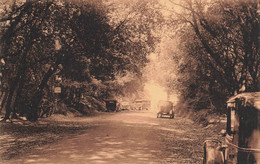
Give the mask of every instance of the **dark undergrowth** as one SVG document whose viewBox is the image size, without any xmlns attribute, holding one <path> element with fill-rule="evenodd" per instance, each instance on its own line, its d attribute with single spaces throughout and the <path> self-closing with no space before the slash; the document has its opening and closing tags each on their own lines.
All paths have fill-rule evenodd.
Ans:
<svg viewBox="0 0 260 164">
<path fill-rule="evenodd" d="M 175 110 L 177 115 L 181 117 L 188 118 L 194 121 L 194 123 L 198 124 L 202 126 L 208 131 L 207 138 L 212 138 L 216 139 L 223 140 L 223 138 L 220 134 L 221 130 L 222 130 L 226 128 L 226 114 L 221 113 L 213 110 L 211 109 L 207 109 L 195 110 L 191 108 L 190 108 L 184 104 L 178 104 Z"/>
</svg>

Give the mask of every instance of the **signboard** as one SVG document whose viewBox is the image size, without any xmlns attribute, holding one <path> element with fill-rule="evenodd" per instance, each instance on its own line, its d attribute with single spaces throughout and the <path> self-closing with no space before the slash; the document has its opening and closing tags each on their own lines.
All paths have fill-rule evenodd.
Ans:
<svg viewBox="0 0 260 164">
<path fill-rule="evenodd" d="M 55 87 L 54 89 L 54 93 L 61 93 L 61 87 Z"/>
</svg>

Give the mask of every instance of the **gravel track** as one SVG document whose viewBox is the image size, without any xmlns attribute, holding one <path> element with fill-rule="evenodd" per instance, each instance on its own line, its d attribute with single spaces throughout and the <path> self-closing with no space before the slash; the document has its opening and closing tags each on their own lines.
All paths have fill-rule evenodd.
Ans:
<svg viewBox="0 0 260 164">
<path fill-rule="evenodd" d="M 221 129 L 219 125 L 212 125 L 207 127 L 203 127 L 194 122 L 190 119 L 181 117 L 177 115 L 174 119 L 164 118 L 157 118 L 155 113 L 147 111 L 126 111 L 128 112 L 108 113 L 90 117 L 72 117 L 56 116 L 46 119 L 42 119 L 36 123 L 21 122 L 17 121 L 12 124 L 8 123 L 1 123 L 1 134 L 0 141 L 2 162 L 5 163 L 60 163 L 64 164 L 68 163 L 85 163 L 89 164 L 104 163 L 134 163 L 146 164 L 149 163 L 202 163 L 203 151 L 203 141 L 207 138 L 213 136 L 217 137 L 217 133 Z"/>
</svg>

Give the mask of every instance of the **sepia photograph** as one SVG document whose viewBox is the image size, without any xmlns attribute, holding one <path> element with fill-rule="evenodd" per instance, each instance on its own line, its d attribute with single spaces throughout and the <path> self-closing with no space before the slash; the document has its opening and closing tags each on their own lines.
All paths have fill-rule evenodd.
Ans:
<svg viewBox="0 0 260 164">
<path fill-rule="evenodd" d="M 254 0 L 0 0 L 0 164 L 7 164 L 260 164 L 260 0 Z"/>
</svg>

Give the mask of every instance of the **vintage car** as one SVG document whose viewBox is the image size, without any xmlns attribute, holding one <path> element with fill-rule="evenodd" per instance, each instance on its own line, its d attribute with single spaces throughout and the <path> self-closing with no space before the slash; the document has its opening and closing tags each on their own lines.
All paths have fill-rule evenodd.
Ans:
<svg viewBox="0 0 260 164">
<path fill-rule="evenodd" d="M 130 102 L 126 101 L 124 101 L 120 103 L 120 110 L 132 110 L 132 106 L 131 106 Z"/>
<path fill-rule="evenodd" d="M 157 105 L 157 118 L 164 116 L 162 115 L 167 115 L 171 117 L 169 118 L 174 118 L 174 114 L 173 103 L 171 101 L 161 100 L 160 100 Z"/>
<path fill-rule="evenodd" d="M 222 130 L 222 134 L 224 138 L 224 141 L 222 141 L 211 139 L 204 141 L 204 154 L 203 163 L 237 163 L 241 164 L 254 163 L 260 163 L 260 92 L 249 92 L 247 93 L 242 93 L 230 98 L 227 102 L 227 121 L 226 130 Z"/>
<path fill-rule="evenodd" d="M 134 101 L 134 108 L 137 110 L 150 110 L 151 106 L 151 101 L 150 100 L 142 99 L 138 99 Z"/>
<path fill-rule="evenodd" d="M 117 100 L 113 99 L 106 99 L 104 100 L 106 104 L 107 112 L 116 111 L 118 111 L 118 105 Z"/>
</svg>

